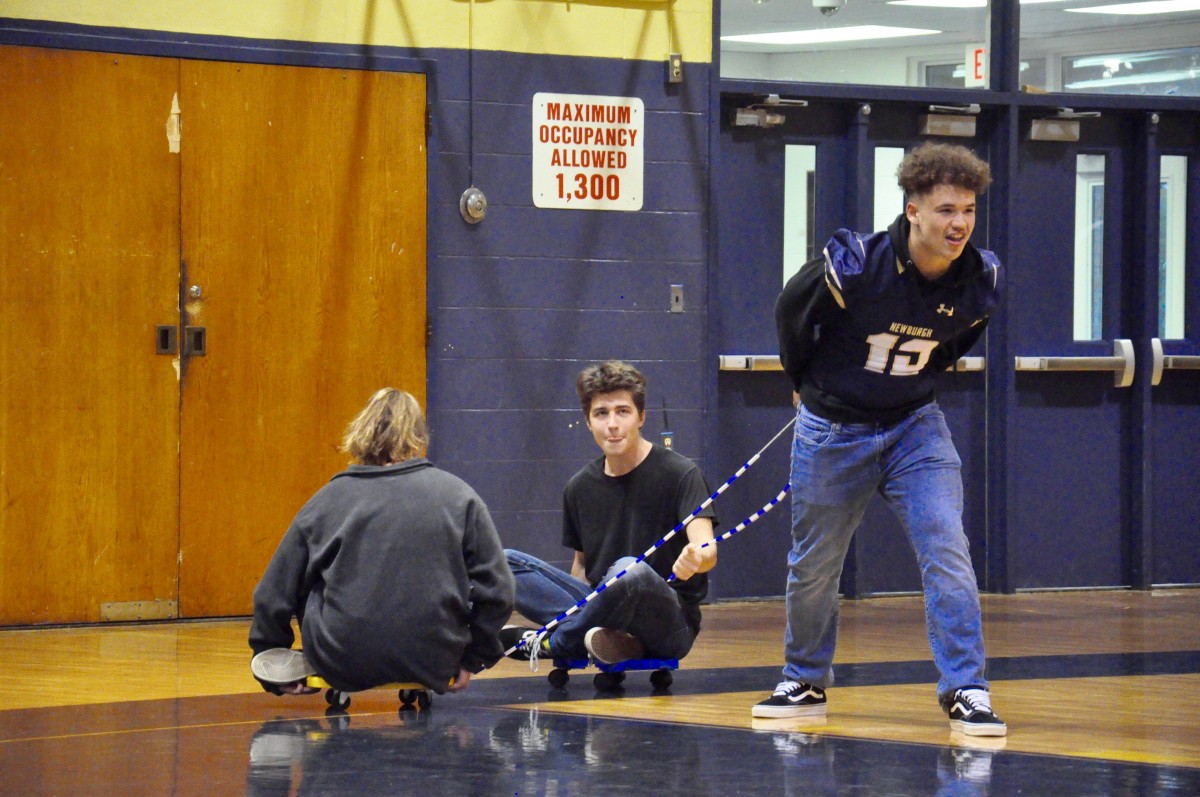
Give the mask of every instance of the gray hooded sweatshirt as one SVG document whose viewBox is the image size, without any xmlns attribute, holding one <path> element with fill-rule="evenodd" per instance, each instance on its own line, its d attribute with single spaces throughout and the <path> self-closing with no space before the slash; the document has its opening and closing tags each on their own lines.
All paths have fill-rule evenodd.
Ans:
<svg viewBox="0 0 1200 797">
<path fill-rule="evenodd" d="M 334 477 L 302 507 L 282 540 L 254 593 L 254 616 L 249 639 L 253 652 L 293 645 L 292 617 L 298 617 L 306 659 L 335 688 L 352 691 L 398 682 L 418 682 L 441 694 L 462 667 L 474 673 L 493 665 L 504 654 L 497 633 L 513 611 L 514 581 L 488 510 L 474 490 L 462 480 L 419 458 L 388 466 L 354 465 Z"/>
</svg>

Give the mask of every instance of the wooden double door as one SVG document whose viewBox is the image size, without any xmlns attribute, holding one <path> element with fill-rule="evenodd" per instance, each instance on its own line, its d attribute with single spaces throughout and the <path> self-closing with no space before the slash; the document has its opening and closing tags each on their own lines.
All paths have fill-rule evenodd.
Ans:
<svg viewBox="0 0 1200 797">
<path fill-rule="evenodd" d="M 425 399 L 426 233 L 425 79 L 423 75 L 157 58 L 0 46 L 0 625 L 248 614 L 253 588 L 297 508 L 347 461 L 336 449 L 343 427 L 376 388 L 392 384 Z"/>
</svg>

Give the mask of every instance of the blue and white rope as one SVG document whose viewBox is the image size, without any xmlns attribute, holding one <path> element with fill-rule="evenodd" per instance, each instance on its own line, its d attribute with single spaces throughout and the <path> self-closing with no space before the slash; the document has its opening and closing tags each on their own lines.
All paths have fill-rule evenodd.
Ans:
<svg viewBox="0 0 1200 797">
<path fill-rule="evenodd" d="M 787 494 L 792 487 L 789 481 L 778 494 L 760 509 L 734 528 L 699 546 L 701 549 L 715 545 L 726 540 L 755 522 L 774 508 Z M 673 572 L 666 580 L 669 582 L 676 580 L 676 576 Z"/>
<path fill-rule="evenodd" d="M 633 564 L 643 561 L 690 523 L 735 481 L 754 465 L 761 456 L 795 421 L 794 416 L 778 432 L 711 495 L 686 517 L 642 554 L 636 558 Z M 527 636 L 511 648 L 505 651 L 505 657 L 526 646 L 537 650 L 542 639 L 554 628 L 564 620 L 576 612 L 628 572 L 628 568 L 625 568 L 600 585 L 571 607 L 538 630 L 536 634 Z"/>
</svg>

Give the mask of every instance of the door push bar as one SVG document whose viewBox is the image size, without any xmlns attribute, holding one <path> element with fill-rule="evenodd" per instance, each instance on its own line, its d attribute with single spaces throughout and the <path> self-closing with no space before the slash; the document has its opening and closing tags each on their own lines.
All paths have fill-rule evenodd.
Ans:
<svg viewBox="0 0 1200 797">
<path fill-rule="evenodd" d="M 1152 371 L 1152 385 L 1157 386 L 1161 381 L 1163 370 L 1200 370 L 1200 356 L 1170 355 L 1164 355 L 1163 351 L 1162 342 L 1159 338 L 1152 338 L 1151 342 L 1153 362 Z"/>
<path fill-rule="evenodd" d="M 719 370 L 726 371 L 783 371 L 779 355 L 726 355 L 719 355 Z M 946 369 L 950 371 L 969 372 L 983 371 L 985 367 L 985 358 L 981 356 L 965 356 L 959 358 L 956 365 Z"/>
<path fill-rule="evenodd" d="M 719 355 L 719 370 L 726 371 L 783 371 L 779 355 Z"/>
<path fill-rule="evenodd" d="M 1119 387 L 1129 387 L 1133 381 L 1135 366 L 1135 358 L 1133 345 L 1131 339 L 1115 339 L 1113 343 L 1114 352 L 1112 356 L 1052 356 L 1048 357 L 1028 356 L 1015 356 L 1015 370 L 1020 371 L 1114 371 L 1114 386 Z"/>
</svg>

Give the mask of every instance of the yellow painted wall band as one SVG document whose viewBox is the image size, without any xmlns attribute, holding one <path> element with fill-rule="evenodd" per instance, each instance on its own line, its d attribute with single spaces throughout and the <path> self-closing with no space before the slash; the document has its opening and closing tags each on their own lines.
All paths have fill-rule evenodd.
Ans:
<svg viewBox="0 0 1200 797">
<path fill-rule="evenodd" d="M 296 0 L 213 0 L 199 4 L 191 0 L 59 0 L 0 0 L 0 17 L 97 26 L 217 36 L 398 47 L 490 50 L 504 52 L 663 61 L 669 52 L 682 53 L 685 63 L 712 63 L 712 0 L 342 0 L 336 3 L 300 2 Z"/>
</svg>

